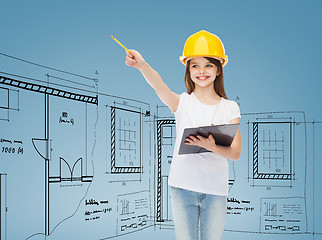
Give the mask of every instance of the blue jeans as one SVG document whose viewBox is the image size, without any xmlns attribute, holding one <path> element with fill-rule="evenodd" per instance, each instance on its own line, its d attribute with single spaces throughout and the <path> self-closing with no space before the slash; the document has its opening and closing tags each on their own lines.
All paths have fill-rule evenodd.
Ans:
<svg viewBox="0 0 322 240">
<path fill-rule="evenodd" d="M 175 228 L 176 240 L 198 240 L 200 235 L 200 240 L 221 240 L 224 229 L 224 225 L 227 211 L 226 208 L 227 197 L 200 193 L 174 187 L 170 187 L 170 194 L 174 224 Z"/>
</svg>

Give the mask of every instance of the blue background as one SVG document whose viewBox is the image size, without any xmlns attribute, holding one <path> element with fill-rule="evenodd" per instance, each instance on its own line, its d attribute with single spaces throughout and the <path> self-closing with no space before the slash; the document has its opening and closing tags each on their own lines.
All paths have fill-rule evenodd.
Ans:
<svg viewBox="0 0 322 240">
<path fill-rule="evenodd" d="M 180 1 L 58 1 L 13 1 L 1 0 L 0 5 L 1 12 L 0 31 L 0 52 L 45 65 L 99 79 L 99 92 L 135 99 L 156 105 L 162 103 L 137 70 L 125 66 L 125 51 L 110 38 L 111 33 L 128 48 L 138 50 L 155 70 L 157 70 L 171 90 L 177 93 L 185 92 L 183 77 L 185 68 L 179 60 L 186 38 L 203 28 L 219 36 L 224 43 L 229 62 L 224 69 L 226 93 L 231 100 L 239 99 L 242 113 L 286 111 L 305 111 L 306 121 L 321 121 L 322 113 L 320 105 L 322 102 L 321 87 L 322 22 L 320 1 L 208 1 Z M 321 123 L 315 124 L 315 168 L 312 172 L 315 182 L 315 227 L 315 232 L 322 232 L 321 221 L 322 208 L 319 204 L 322 199 L 322 192 L 319 183 L 322 179 L 319 170 L 322 166 L 319 160 L 321 153 Z M 25 75 L 45 80 L 44 71 L 32 72 L 10 59 L 0 56 L 0 71 Z M 141 238 L 159 237 L 152 231 L 142 231 L 137 237 Z M 320 234 L 307 235 L 305 239 L 322 239 Z M 174 240 L 174 234 L 171 230 L 165 234 Z M 249 239 L 248 235 L 240 235 L 238 239 Z M 262 239 L 259 235 L 253 239 Z M 276 235 L 266 239 L 275 239 Z"/>
</svg>

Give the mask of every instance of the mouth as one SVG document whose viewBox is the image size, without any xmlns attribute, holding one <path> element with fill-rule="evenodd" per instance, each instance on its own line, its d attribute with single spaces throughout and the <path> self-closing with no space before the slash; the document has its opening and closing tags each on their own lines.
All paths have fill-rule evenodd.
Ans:
<svg viewBox="0 0 322 240">
<path fill-rule="evenodd" d="M 199 80 L 206 80 L 210 77 L 208 76 L 197 76 L 196 78 Z"/>
</svg>

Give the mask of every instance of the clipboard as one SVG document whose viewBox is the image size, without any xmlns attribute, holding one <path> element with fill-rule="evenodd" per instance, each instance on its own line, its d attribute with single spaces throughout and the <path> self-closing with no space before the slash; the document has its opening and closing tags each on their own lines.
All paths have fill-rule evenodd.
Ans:
<svg viewBox="0 0 322 240">
<path fill-rule="evenodd" d="M 205 126 L 193 128 L 185 128 L 183 134 L 181 142 L 179 149 L 179 155 L 186 154 L 193 154 L 197 153 L 210 152 L 210 151 L 204 148 L 198 146 L 186 145 L 185 143 L 185 139 L 191 135 L 195 136 L 200 135 L 207 138 L 211 134 L 214 138 L 216 142 L 217 145 L 226 146 L 230 146 L 240 126 L 240 122 L 235 124 L 227 124 L 217 125 Z"/>
</svg>

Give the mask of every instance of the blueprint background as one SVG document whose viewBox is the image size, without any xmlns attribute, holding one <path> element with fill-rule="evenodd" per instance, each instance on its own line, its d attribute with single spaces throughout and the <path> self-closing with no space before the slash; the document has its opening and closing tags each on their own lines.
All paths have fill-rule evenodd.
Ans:
<svg viewBox="0 0 322 240">
<path fill-rule="evenodd" d="M 319 1 L 234 1 L 157 1 L 53 1 L 13 1 L 1 0 L 0 5 L 1 13 L 0 30 L 1 28 L 0 52 L 45 65 L 92 77 L 99 77 L 99 92 L 130 98 L 150 103 L 153 108 L 162 103 L 137 70 L 125 66 L 124 50 L 109 38 L 111 34 L 129 48 L 139 50 L 149 64 L 158 71 L 171 90 L 178 93 L 185 92 L 185 87 L 183 81 L 184 67 L 179 60 L 185 40 L 192 34 L 202 29 L 218 34 L 224 43 L 229 62 L 224 70 L 225 76 L 225 87 L 228 97 L 235 100 L 238 96 L 242 113 L 296 111 L 305 111 L 306 121 L 322 121 L 322 112 L 320 106 L 322 101 L 320 68 L 322 49 L 321 45 L 322 39 L 320 10 L 322 5 Z M 311 180 L 308 191 L 309 198 L 315 209 L 315 219 L 309 218 L 310 229 L 318 233 L 322 233 L 321 218 L 322 208 L 320 203 L 322 199 L 322 192 L 319 183 L 322 179 L 319 170 L 322 166 L 320 159 L 321 151 L 321 124 L 315 124 L 315 133 L 314 152 L 315 168 L 310 165 L 308 172 L 313 175 L 315 185 Z M 25 75 L 45 80 L 45 70 L 32 69 L 10 59 L 0 57 L 1 71 Z M 76 232 L 70 229 L 83 229 L 77 222 L 66 221 L 53 232 L 52 239 L 62 239 L 54 236 L 76 237 L 87 239 L 92 235 L 94 239 L 103 237 L 90 232 L 88 236 L 81 231 Z M 129 235 L 131 239 L 165 238 L 174 239 L 174 230 L 155 231 L 149 229 Z M 254 233 L 240 233 L 238 239 L 286 239 L 283 235 L 258 235 Z M 38 231 L 30 222 L 21 231 L 34 233 Z M 35 213 L 29 213 L 41 222 L 43 212 Z M 233 239 L 235 233 L 226 232 L 224 239 Z M 101 191 L 93 182 L 93 196 Z M 306 237 L 308 239 L 322 239 L 321 234 Z M 28 163 L 24 163 L 18 171 L 28 170 Z M 288 239 L 305 239 L 300 235 L 293 235 Z M 28 104 L 37 104 L 38 98 L 34 97 Z M 36 121 L 40 119 L 36 113 L 31 113 Z M 43 171 L 40 167 L 29 171 Z M 35 193 L 35 200 L 43 195 Z M 126 235 L 117 239 L 129 239 Z M 9 196 L 18 193 L 9 191 Z M 24 134 L 34 130 L 28 128 Z M 81 197 L 83 192 L 78 193 Z"/>
</svg>

